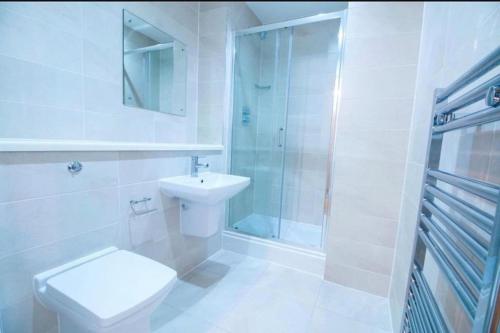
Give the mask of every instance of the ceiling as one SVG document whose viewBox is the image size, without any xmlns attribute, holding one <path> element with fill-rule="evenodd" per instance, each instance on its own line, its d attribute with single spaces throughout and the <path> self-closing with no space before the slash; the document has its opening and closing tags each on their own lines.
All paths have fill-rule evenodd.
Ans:
<svg viewBox="0 0 500 333">
<path fill-rule="evenodd" d="M 248 6 L 260 20 L 264 24 L 275 23 L 318 14 L 338 11 L 347 8 L 347 2 L 291 2 L 269 1 L 265 1 L 261 2 L 245 2 Z"/>
</svg>

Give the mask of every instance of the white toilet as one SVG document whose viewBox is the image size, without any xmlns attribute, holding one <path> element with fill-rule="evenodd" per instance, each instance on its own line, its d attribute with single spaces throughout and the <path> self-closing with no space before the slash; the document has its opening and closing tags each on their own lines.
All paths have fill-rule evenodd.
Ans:
<svg viewBox="0 0 500 333">
<path fill-rule="evenodd" d="M 60 333 L 141 333 L 150 332 L 150 316 L 155 309 L 162 301 L 171 289 L 176 280 L 177 274 L 173 269 L 150 259 L 131 252 L 111 247 L 34 276 L 34 292 L 38 300 L 45 306 L 58 314 L 59 328 Z"/>
</svg>

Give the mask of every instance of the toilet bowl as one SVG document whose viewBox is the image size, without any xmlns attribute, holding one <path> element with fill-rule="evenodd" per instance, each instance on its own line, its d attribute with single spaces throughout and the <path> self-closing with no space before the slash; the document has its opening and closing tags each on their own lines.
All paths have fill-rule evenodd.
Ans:
<svg viewBox="0 0 500 333">
<path fill-rule="evenodd" d="M 60 333 L 143 333 L 150 332 L 150 316 L 172 288 L 177 276 L 174 270 L 150 259 L 131 252 L 111 247 L 34 276 L 34 293 L 39 302 L 49 309 L 57 313 Z"/>
</svg>

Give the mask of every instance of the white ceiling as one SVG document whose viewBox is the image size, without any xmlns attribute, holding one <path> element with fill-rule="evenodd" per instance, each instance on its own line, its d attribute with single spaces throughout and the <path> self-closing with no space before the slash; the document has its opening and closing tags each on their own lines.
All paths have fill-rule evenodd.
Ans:
<svg viewBox="0 0 500 333">
<path fill-rule="evenodd" d="M 266 24 L 280 22 L 298 18 L 310 16 L 322 13 L 325 13 L 337 11 L 347 8 L 347 2 L 291 2 L 269 1 L 265 1 L 261 2 L 245 2 L 248 6 L 262 22 L 262 24 Z"/>
</svg>

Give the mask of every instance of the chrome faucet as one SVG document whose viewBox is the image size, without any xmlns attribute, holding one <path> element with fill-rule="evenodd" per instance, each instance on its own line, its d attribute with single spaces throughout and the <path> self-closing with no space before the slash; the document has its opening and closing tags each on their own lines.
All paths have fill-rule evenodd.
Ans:
<svg viewBox="0 0 500 333">
<path fill-rule="evenodd" d="M 197 177 L 198 175 L 198 169 L 203 167 L 204 168 L 208 168 L 209 166 L 209 164 L 208 163 L 204 164 L 199 163 L 198 160 L 199 157 L 197 156 L 192 156 L 191 165 L 191 177 Z"/>
</svg>

